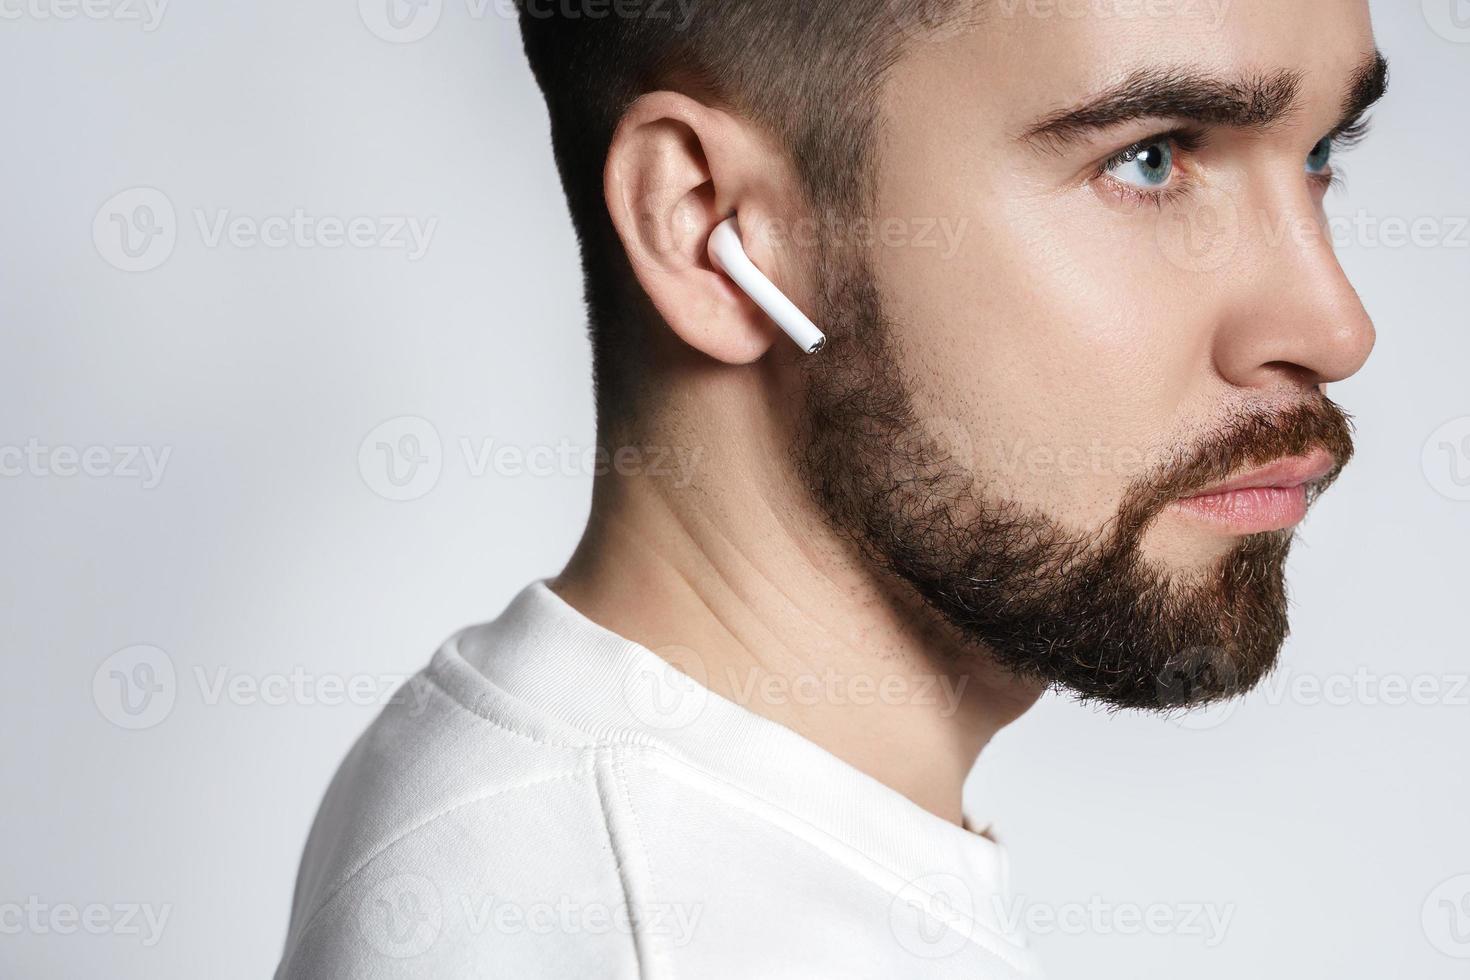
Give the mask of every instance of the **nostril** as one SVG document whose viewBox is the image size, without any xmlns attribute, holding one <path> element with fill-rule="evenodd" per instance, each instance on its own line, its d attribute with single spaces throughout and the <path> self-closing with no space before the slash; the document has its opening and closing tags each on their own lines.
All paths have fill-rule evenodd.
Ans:
<svg viewBox="0 0 1470 980">
<path fill-rule="evenodd" d="M 1321 373 L 1308 366 L 1285 360 L 1277 360 L 1262 365 L 1262 370 L 1270 375 L 1289 381 L 1293 386 L 1304 388 L 1316 386 L 1323 387 L 1332 379 L 1324 379 Z"/>
</svg>

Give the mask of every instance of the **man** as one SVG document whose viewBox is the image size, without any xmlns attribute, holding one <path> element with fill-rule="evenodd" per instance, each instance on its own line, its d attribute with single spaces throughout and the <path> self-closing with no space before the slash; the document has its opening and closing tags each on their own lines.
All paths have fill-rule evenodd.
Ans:
<svg viewBox="0 0 1470 980">
<path fill-rule="evenodd" d="M 1244 693 L 1272 667 L 1287 630 L 1283 568 L 1294 526 L 1352 453 L 1348 422 L 1324 390 L 1365 363 L 1374 333 L 1323 232 L 1323 194 L 1386 80 L 1364 3 L 1350 0 L 1042 4 L 1023 0 L 705 0 L 682 19 L 670 3 L 530 4 L 521 11 L 526 49 L 550 110 L 557 160 L 583 247 L 604 467 L 582 544 L 558 579 L 529 586 L 495 622 L 459 633 L 355 747 L 327 795 L 304 856 L 281 977 L 1027 977 L 1040 975 L 1033 953 L 1007 922 L 1005 853 L 962 813 L 962 783 L 985 743 L 1051 687 L 1112 707 L 1172 711 Z M 828 334 L 824 351 L 805 355 L 707 257 L 710 233 L 734 215 L 752 261 Z"/>
</svg>

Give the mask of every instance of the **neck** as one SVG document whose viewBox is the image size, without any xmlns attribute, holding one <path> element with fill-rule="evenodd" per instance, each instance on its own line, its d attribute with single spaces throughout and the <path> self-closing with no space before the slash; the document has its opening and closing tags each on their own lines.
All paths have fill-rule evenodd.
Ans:
<svg viewBox="0 0 1470 980">
<path fill-rule="evenodd" d="M 721 459 L 700 458 L 694 473 L 600 477 L 587 530 L 568 567 L 552 586 L 567 602 L 594 621 L 687 669 L 693 663 L 701 681 L 724 698 L 784 725 L 939 816 L 960 824 L 964 780 L 993 734 L 1031 707 L 1042 687 L 1006 674 L 949 633 L 936 617 L 828 527 L 806 496 L 775 485 L 780 467 L 740 465 L 754 457 L 735 448 L 721 450 Z M 727 436 L 685 444 L 730 447 Z"/>
</svg>

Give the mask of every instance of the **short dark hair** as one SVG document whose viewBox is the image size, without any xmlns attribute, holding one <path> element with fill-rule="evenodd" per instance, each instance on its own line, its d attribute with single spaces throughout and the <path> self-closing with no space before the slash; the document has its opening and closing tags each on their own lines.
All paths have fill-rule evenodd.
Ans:
<svg viewBox="0 0 1470 980">
<path fill-rule="evenodd" d="M 971 0 L 672 0 L 581 0 L 582 10 L 570 10 L 568 0 L 517 0 L 525 52 L 548 105 L 555 157 L 581 247 L 599 419 L 606 423 L 627 412 L 637 375 L 628 353 L 641 348 L 638 333 L 658 316 L 635 283 L 603 198 L 603 170 L 612 138 L 623 113 L 642 94 L 663 89 L 682 91 L 738 112 L 765 128 L 788 152 L 810 206 L 844 215 L 865 214 L 870 199 L 879 88 L 902 51 L 917 7 L 929 23 L 940 22 Z"/>
</svg>

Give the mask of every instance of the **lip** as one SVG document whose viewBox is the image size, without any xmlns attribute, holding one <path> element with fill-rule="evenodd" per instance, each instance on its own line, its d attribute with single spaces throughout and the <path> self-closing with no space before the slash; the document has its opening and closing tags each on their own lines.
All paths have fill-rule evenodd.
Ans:
<svg viewBox="0 0 1470 980">
<path fill-rule="evenodd" d="M 1331 471 L 1334 465 L 1333 457 L 1325 450 L 1320 449 L 1303 456 L 1285 458 L 1263 466 L 1204 490 L 1190 499 L 1217 495 L 1242 490 L 1263 488 L 1290 489 L 1303 486 L 1321 479 Z"/>
<path fill-rule="evenodd" d="M 1235 534 L 1248 534 L 1287 529 L 1300 523 L 1306 516 L 1308 487 L 1331 472 L 1336 462 L 1327 450 L 1317 450 L 1306 455 L 1278 460 L 1213 486 L 1195 495 L 1176 501 L 1170 506 L 1202 523 Z"/>
</svg>

